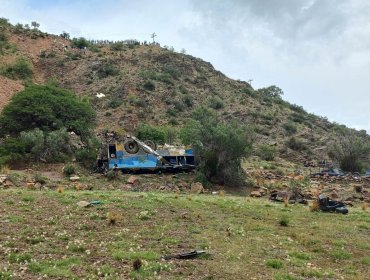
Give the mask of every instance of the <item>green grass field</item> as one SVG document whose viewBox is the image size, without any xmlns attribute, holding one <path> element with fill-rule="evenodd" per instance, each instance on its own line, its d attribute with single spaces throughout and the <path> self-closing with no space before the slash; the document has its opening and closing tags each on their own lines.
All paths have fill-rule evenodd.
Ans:
<svg viewBox="0 0 370 280">
<path fill-rule="evenodd" d="M 349 215 L 310 212 L 307 206 L 293 204 L 288 207 L 265 200 L 231 196 L 187 195 L 114 191 L 67 191 L 60 193 L 53 191 L 33 191 L 17 189 L 0 190 L 0 279 L 190 279 L 271 279 L 282 280 L 305 279 L 368 279 L 370 268 L 370 212 L 351 207 Z M 209 254 L 193 260 L 163 260 L 160 256 L 196 250 L 204 250 Z M 81 209 L 77 204 L 78 200 L 101 200 L 103 204 Z M 138 270 L 133 270 L 133 262 L 139 258 L 143 266 Z M 110 225 L 107 216 L 114 220 Z"/>
</svg>

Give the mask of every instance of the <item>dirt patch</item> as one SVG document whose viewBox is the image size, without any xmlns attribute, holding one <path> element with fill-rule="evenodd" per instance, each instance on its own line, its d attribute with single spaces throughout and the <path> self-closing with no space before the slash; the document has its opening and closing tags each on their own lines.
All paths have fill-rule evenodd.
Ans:
<svg viewBox="0 0 370 280">
<path fill-rule="evenodd" d="M 20 81 L 18 81 L 12 80 L 2 76 L 0 76 L 0 110 L 1 112 L 3 108 L 9 101 L 14 94 L 22 90 L 23 90 L 24 86 L 22 85 Z"/>
</svg>

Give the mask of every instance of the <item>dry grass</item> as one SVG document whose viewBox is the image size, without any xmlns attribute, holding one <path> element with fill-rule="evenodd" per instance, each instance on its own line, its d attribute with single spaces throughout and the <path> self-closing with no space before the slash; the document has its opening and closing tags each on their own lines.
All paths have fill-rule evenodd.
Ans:
<svg viewBox="0 0 370 280">
<path fill-rule="evenodd" d="M 361 204 L 361 208 L 363 211 L 367 211 L 367 210 L 369 206 L 370 205 L 366 202 L 364 202 Z"/>
<path fill-rule="evenodd" d="M 5 165 L 1 166 L 0 170 L 0 174 L 8 175 L 10 173 L 10 169 L 8 165 Z"/>
<path fill-rule="evenodd" d="M 116 210 L 112 210 L 108 212 L 107 215 L 108 224 L 111 225 L 116 225 L 122 218 L 122 214 Z"/>
<path fill-rule="evenodd" d="M 220 190 L 219 192 L 219 196 L 224 197 L 225 195 L 225 191 L 224 190 Z"/>
<path fill-rule="evenodd" d="M 56 188 L 56 192 L 59 193 L 64 193 L 65 189 L 63 186 L 59 186 Z"/>
<path fill-rule="evenodd" d="M 290 206 L 289 205 L 289 195 L 285 195 L 283 199 L 284 205 L 286 207 Z"/>
<path fill-rule="evenodd" d="M 317 199 L 310 201 L 309 204 L 309 210 L 312 212 L 319 211 L 320 207 L 319 209 L 319 203 Z"/>
</svg>

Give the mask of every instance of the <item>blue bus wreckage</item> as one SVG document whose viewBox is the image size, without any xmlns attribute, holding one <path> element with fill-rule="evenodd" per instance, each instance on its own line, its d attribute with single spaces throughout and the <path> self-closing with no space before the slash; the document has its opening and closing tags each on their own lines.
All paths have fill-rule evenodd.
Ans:
<svg viewBox="0 0 370 280">
<path fill-rule="evenodd" d="M 107 155 L 102 159 L 98 160 L 98 169 L 120 170 L 123 172 L 137 172 L 150 171 L 154 172 L 163 171 L 175 172 L 180 171 L 188 171 L 195 168 L 195 160 L 192 147 L 190 146 L 174 146 L 164 145 L 157 148 L 157 145 L 151 141 L 141 141 L 135 137 L 131 136 L 123 142 L 115 141 L 107 144 Z"/>
</svg>

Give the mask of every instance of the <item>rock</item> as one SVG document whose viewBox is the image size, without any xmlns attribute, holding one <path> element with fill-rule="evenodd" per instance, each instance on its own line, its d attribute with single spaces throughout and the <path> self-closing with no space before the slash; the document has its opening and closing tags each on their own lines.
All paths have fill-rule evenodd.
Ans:
<svg viewBox="0 0 370 280">
<path fill-rule="evenodd" d="M 250 195 L 252 197 L 261 197 L 262 196 L 260 191 L 254 190 L 256 191 L 252 191 Z"/>
<path fill-rule="evenodd" d="M 137 182 L 138 184 L 140 180 L 139 179 L 137 176 L 132 176 L 134 175 L 130 176 L 127 180 L 127 183 L 133 185 L 137 184 Z"/>
<path fill-rule="evenodd" d="M 364 190 L 363 189 L 362 185 L 355 185 L 353 186 L 354 190 L 358 193 L 360 193 Z"/>
<path fill-rule="evenodd" d="M 90 205 L 90 203 L 86 201 L 80 201 L 76 204 L 80 207 L 86 207 Z"/>
<path fill-rule="evenodd" d="M 0 184 L 4 184 L 8 177 L 7 175 L 1 174 L 0 177 Z"/>
<path fill-rule="evenodd" d="M 34 184 L 34 188 L 37 189 L 41 189 L 41 185 L 42 187 L 41 183 L 38 183 L 38 182 Z"/>
<path fill-rule="evenodd" d="M 13 182 L 7 179 L 6 181 L 5 179 L 5 183 L 4 181 L 3 185 L 5 188 L 13 187 L 14 186 Z"/>
<path fill-rule="evenodd" d="M 333 190 L 330 195 L 330 198 L 333 199 L 338 199 L 339 197 L 339 196 L 337 192 L 338 191 Z"/>
<path fill-rule="evenodd" d="M 80 180 L 80 177 L 78 176 L 71 176 L 70 179 L 71 182 L 76 182 Z"/>
<path fill-rule="evenodd" d="M 343 203 L 346 205 L 353 207 L 354 205 L 352 201 L 344 201 Z"/>
<path fill-rule="evenodd" d="M 202 193 L 204 190 L 203 186 L 200 182 L 196 182 L 196 183 L 191 184 L 191 193 L 198 194 Z"/>
</svg>

